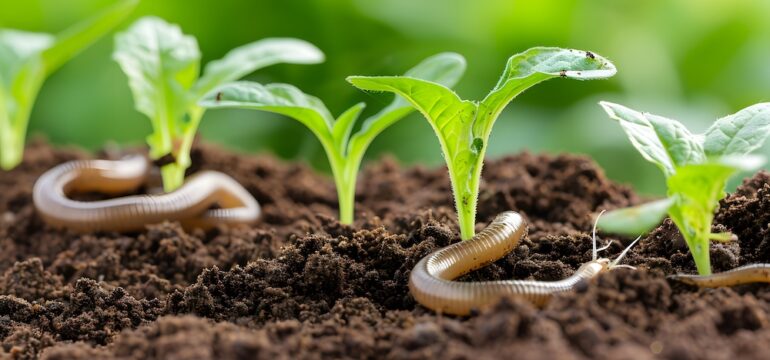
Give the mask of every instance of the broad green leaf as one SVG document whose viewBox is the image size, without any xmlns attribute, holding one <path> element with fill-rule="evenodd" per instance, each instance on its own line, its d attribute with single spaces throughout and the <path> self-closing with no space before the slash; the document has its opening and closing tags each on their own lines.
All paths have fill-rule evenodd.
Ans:
<svg viewBox="0 0 770 360">
<path fill-rule="evenodd" d="M 704 134 L 705 139 L 704 148 L 706 155 L 713 157 L 729 155 L 742 155 L 747 154 L 761 147 L 770 132 L 770 103 L 760 103 L 744 109 L 736 113 L 717 120 Z"/>
<path fill-rule="evenodd" d="M 51 73 L 80 52 L 100 38 L 120 23 L 138 4 L 139 0 L 122 0 L 114 5 L 91 18 L 72 27 L 66 30 L 57 36 L 54 44 L 43 52 L 42 57 L 47 74 Z"/>
<path fill-rule="evenodd" d="M 598 227 L 606 232 L 630 236 L 637 236 L 645 233 L 658 226 L 673 203 L 673 200 L 669 198 L 659 200 L 632 207 L 614 210 L 605 213 L 598 221 Z"/>
<path fill-rule="evenodd" d="M 162 127 L 169 127 L 182 119 L 191 100 L 188 92 L 198 78 L 200 54 L 195 37 L 184 35 L 178 26 L 169 24 L 160 18 L 147 17 L 139 20 L 125 32 L 116 36 L 116 47 L 113 57 L 119 64 L 128 77 L 137 110 L 148 116 L 152 121 L 157 133 L 163 132 Z M 166 153 L 156 153 L 152 156 L 162 156 Z M 164 131 L 175 131 L 179 129 L 167 129 Z M 171 151 L 164 149 L 160 151 Z"/>
<path fill-rule="evenodd" d="M 32 59 L 38 57 L 42 51 L 50 47 L 54 41 L 54 37 L 48 34 L 27 32 L 7 29 L 0 29 L 0 82 L 9 92 L 11 87 L 22 67 Z"/>
<path fill-rule="evenodd" d="M 481 102 L 482 114 L 493 119 L 497 118 L 502 109 L 514 98 L 527 89 L 540 82 L 557 77 L 562 77 L 580 80 L 605 79 L 613 76 L 616 72 L 614 65 L 606 59 L 590 52 L 578 50 L 547 47 L 535 47 L 510 57 L 503 73 L 496 86 Z M 476 126 L 476 134 L 485 134 L 491 131 L 493 121 L 485 121 Z"/>
<path fill-rule="evenodd" d="M 0 104 L 0 158 L 0 168 L 11 169 L 21 162 L 24 149 L 25 137 L 30 114 L 36 97 L 46 77 L 62 65 L 114 27 L 135 7 L 137 0 L 123 0 L 116 5 L 89 19 L 74 26 L 55 37 L 48 34 L 34 33 L 0 28 Z"/>
<path fill-rule="evenodd" d="M 372 91 L 386 91 L 393 92 L 403 97 L 422 113 L 437 133 L 445 150 L 446 155 L 452 157 L 458 156 L 463 150 L 468 149 L 467 145 L 472 139 L 466 138 L 476 113 L 476 105 L 469 101 L 462 100 L 453 92 L 444 86 L 428 81 L 406 77 L 374 77 L 352 76 L 346 79 L 360 89 Z"/>
<path fill-rule="evenodd" d="M 453 87 L 462 76 L 466 67 L 465 59 L 460 54 L 448 52 L 435 55 L 426 59 L 405 73 L 405 77 L 415 78 L 437 83 L 446 87 Z M 393 102 L 376 114 L 366 119 L 361 126 L 361 130 L 356 133 L 350 141 L 351 145 L 350 153 L 363 153 L 376 136 L 396 122 L 412 112 L 414 108 L 401 96 L 396 95 Z"/>
<path fill-rule="evenodd" d="M 227 82 L 234 81 L 258 69 L 280 63 L 303 64 L 316 64 L 324 61 L 324 55 L 317 47 L 303 40 L 288 38 L 267 38 L 231 50 L 224 58 L 210 62 L 206 65 L 204 73 L 194 90 L 199 96 L 203 96 L 217 86 Z"/>
<path fill-rule="evenodd" d="M 226 84 L 205 95 L 199 104 L 207 108 L 233 108 L 254 109 L 281 114 L 295 119 L 306 125 L 321 141 L 332 141 L 331 132 L 334 120 L 323 103 L 317 98 L 306 94 L 292 85 L 284 84 L 275 84 L 263 85 L 253 82 L 242 81 Z"/>
<path fill-rule="evenodd" d="M 706 159 L 701 142 L 698 137 L 692 134 L 680 123 L 674 120 L 651 114 L 642 113 L 617 104 L 606 102 L 600 102 L 600 104 L 612 119 L 617 120 L 632 143 L 645 159 L 659 166 L 668 177 L 676 173 L 676 168 L 691 164 L 701 163 Z"/>
</svg>

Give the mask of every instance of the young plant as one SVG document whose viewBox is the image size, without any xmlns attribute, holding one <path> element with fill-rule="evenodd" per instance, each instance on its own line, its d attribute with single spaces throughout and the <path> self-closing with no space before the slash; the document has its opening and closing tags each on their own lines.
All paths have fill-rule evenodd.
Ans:
<svg viewBox="0 0 770 360">
<path fill-rule="evenodd" d="M 263 85 L 252 82 L 235 82 L 218 88 L 207 95 L 201 102 L 201 106 L 208 108 L 240 108 L 260 110 L 286 115 L 304 124 L 319 140 L 328 157 L 337 189 L 341 223 L 351 224 L 354 217 L 355 187 L 359 168 L 365 152 L 375 137 L 397 121 L 415 110 L 398 95 L 393 102 L 376 114 L 365 120 L 357 132 L 353 133 L 354 126 L 365 104 L 359 103 L 346 110 L 335 120 L 320 99 L 306 94 L 295 87 L 285 84 L 275 84 Z M 465 71 L 465 61 L 462 56 L 452 53 L 442 53 L 426 59 L 406 73 L 406 76 L 434 82 L 453 87 Z"/>
<path fill-rule="evenodd" d="M 137 21 L 126 31 L 116 36 L 116 46 L 113 56 L 127 75 L 137 110 L 150 118 L 154 132 L 147 138 L 151 158 L 160 162 L 164 189 L 170 192 L 183 184 L 185 171 L 190 165 L 190 150 L 200 121 L 205 110 L 196 104 L 204 95 L 220 84 L 236 80 L 258 69 L 278 63 L 309 64 L 321 63 L 324 59 L 323 53 L 313 45 L 302 40 L 286 38 L 270 38 L 247 44 L 232 50 L 221 59 L 209 63 L 199 78 L 199 72 L 201 55 L 195 38 L 182 33 L 179 27 L 154 17 L 146 17 Z"/>
<path fill-rule="evenodd" d="M 665 175 L 668 189 L 667 198 L 634 207 L 612 211 L 604 215 L 599 224 L 605 231 L 629 235 L 638 235 L 655 227 L 667 213 L 682 234 L 691 252 L 699 274 L 706 275 L 711 273 L 709 250 L 709 240 L 726 241 L 732 238 L 730 233 L 711 233 L 713 217 L 720 201 L 725 195 L 724 189 L 729 178 L 739 170 L 754 170 L 762 165 L 764 158 L 748 154 L 760 147 L 770 132 L 770 103 L 763 103 L 751 106 L 736 113 L 717 120 L 704 134 L 696 135 L 691 133 L 678 121 L 646 113 L 641 113 L 613 103 L 601 102 L 602 106 L 612 119 L 617 120 L 633 145 L 645 159 L 657 165 Z"/>
<path fill-rule="evenodd" d="M 68 61 L 119 24 L 136 6 L 139 0 L 123 0 L 93 17 L 73 26 L 57 35 L 42 33 L 36 33 L 7 29 L 0 29 L 0 168 L 10 170 L 22 162 L 26 133 L 30 114 L 38 93 L 45 79 Z"/>
<path fill-rule="evenodd" d="M 425 116 L 438 137 L 448 168 L 458 215 L 462 240 L 473 238 L 480 176 L 485 152 L 494 122 L 508 103 L 519 94 L 533 85 L 552 78 L 561 77 L 582 80 L 601 79 L 613 76 L 616 71 L 614 65 L 607 60 L 590 52 L 555 48 L 536 47 L 511 57 L 499 81 L 492 91 L 480 102 L 462 100 L 450 89 L 437 83 L 411 77 L 396 77 L 392 76 L 376 77 L 351 76 L 347 80 L 362 90 L 394 92 L 404 97 Z"/>
</svg>

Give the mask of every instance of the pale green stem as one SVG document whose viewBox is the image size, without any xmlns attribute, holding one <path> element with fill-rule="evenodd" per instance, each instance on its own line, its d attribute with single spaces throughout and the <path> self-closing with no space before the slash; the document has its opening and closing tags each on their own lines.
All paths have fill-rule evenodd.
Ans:
<svg viewBox="0 0 770 360">
<path fill-rule="evenodd" d="M 699 238 L 694 241 L 694 243 L 689 246 L 692 253 L 695 264 L 699 275 L 711 275 L 712 272 L 711 269 L 709 247 L 709 242 L 707 238 Z"/>
</svg>

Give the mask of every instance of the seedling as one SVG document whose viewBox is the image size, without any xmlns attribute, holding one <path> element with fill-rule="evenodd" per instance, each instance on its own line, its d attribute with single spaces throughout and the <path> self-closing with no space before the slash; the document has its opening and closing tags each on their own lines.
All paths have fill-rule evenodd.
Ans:
<svg viewBox="0 0 770 360">
<path fill-rule="evenodd" d="M 614 65 L 607 60 L 591 52 L 554 48 L 536 47 L 511 57 L 499 81 L 493 90 L 480 102 L 462 100 L 449 88 L 431 81 L 409 77 L 374 77 L 352 76 L 347 79 L 355 86 L 364 90 L 393 92 L 402 96 L 421 112 L 431 125 L 439 140 L 448 168 L 458 215 L 462 240 L 473 238 L 480 177 L 487 144 L 494 122 L 508 103 L 519 94 L 533 85 L 552 78 L 560 77 L 584 80 L 609 78 L 616 73 Z"/>
<path fill-rule="evenodd" d="M 346 110 L 335 120 L 320 99 L 306 94 L 292 85 L 276 84 L 263 85 L 252 82 L 235 82 L 221 87 L 210 93 L 200 102 L 201 106 L 208 108 L 240 108 L 260 110 L 286 115 L 304 124 L 319 140 L 328 157 L 338 194 L 340 221 L 347 224 L 352 223 L 354 216 L 355 188 L 359 168 L 365 152 L 376 136 L 414 110 L 406 101 L 397 96 L 394 101 L 376 114 L 365 120 L 357 132 L 353 133 L 356 122 L 365 104 L 359 103 Z M 441 53 L 425 60 L 407 72 L 406 76 L 435 82 L 452 87 L 462 75 L 465 69 L 465 59 L 456 53 Z"/>
<path fill-rule="evenodd" d="M 751 106 L 736 113 L 717 120 L 704 134 L 696 135 L 691 133 L 678 121 L 646 113 L 641 113 L 613 103 L 601 102 L 602 106 L 612 119 L 617 120 L 633 145 L 645 159 L 657 165 L 664 172 L 668 187 L 667 198 L 638 206 L 609 212 L 602 219 L 599 226 L 606 231 L 628 235 L 646 232 L 655 227 L 667 213 L 682 234 L 692 254 L 699 274 L 708 276 L 711 272 L 709 253 L 709 240 L 727 241 L 734 237 L 730 233 L 711 233 L 713 217 L 720 201 L 726 194 L 724 189 L 729 178 L 738 171 L 755 170 L 765 161 L 762 157 L 748 154 L 761 146 L 770 131 L 770 103 L 763 103 Z"/>
<path fill-rule="evenodd" d="M 119 24 L 136 6 L 139 0 L 123 0 L 93 17 L 75 25 L 57 35 L 29 32 L 7 29 L 0 29 L 0 168 L 7 170 L 14 168 L 22 161 L 27 128 L 31 111 L 38 93 L 45 79 L 67 62 Z"/>
<path fill-rule="evenodd" d="M 204 109 L 196 104 L 205 94 L 221 84 L 236 80 L 258 69 L 278 63 L 311 64 L 322 62 L 324 58 L 323 53 L 313 45 L 301 40 L 286 38 L 270 38 L 247 44 L 232 50 L 223 58 L 209 63 L 199 78 L 199 72 L 201 55 L 195 38 L 182 33 L 180 28 L 156 17 L 146 17 L 139 20 L 127 30 L 116 37 L 116 46 L 113 56 L 129 79 L 129 85 L 133 94 L 136 109 L 150 118 L 154 132 L 147 138 L 151 159 L 160 160 L 164 190 L 169 191 L 176 189 L 183 183 L 185 170 L 190 166 L 190 150 Z"/>
</svg>

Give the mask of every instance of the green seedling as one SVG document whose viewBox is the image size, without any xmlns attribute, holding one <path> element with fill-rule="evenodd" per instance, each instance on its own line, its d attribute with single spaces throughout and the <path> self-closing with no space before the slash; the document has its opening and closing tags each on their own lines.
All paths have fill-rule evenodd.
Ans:
<svg viewBox="0 0 770 360">
<path fill-rule="evenodd" d="M 647 232 L 658 224 L 667 213 L 682 234 L 691 252 L 699 274 L 708 276 L 711 272 L 709 246 L 710 240 L 727 241 L 734 237 L 728 233 L 711 233 L 712 221 L 719 202 L 726 194 L 724 189 L 729 178 L 737 172 L 754 170 L 760 167 L 764 161 L 762 157 L 748 154 L 761 146 L 770 132 L 770 103 L 757 104 L 717 120 L 704 134 L 694 135 L 678 121 L 651 114 L 638 112 L 614 103 L 600 102 L 602 106 L 612 119 L 617 120 L 633 145 L 645 159 L 657 165 L 665 175 L 668 189 L 667 198 L 634 207 L 612 211 L 603 216 L 599 225 L 605 231 L 621 234 L 632 235 Z"/>
<path fill-rule="evenodd" d="M 324 59 L 323 53 L 313 45 L 302 40 L 286 38 L 270 38 L 247 44 L 232 50 L 221 59 L 209 63 L 199 78 L 201 56 L 196 39 L 191 36 L 183 34 L 180 28 L 156 17 L 146 17 L 137 21 L 128 30 L 116 36 L 116 46 L 113 56 L 127 76 L 137 110 L 150 118 L 153 132 L 147 139 L 152 160 L 160 160 L 164 191 L 172 191 L 183 184 L 185 171 L 190 165 L 190 150 L 204 109 L 196 104 L 207 93 L 219 85 L 236 80 L 258 69 L 278 63 L 309 64 L 321 63 Z"/>
<path fill-rule="evenodd" d="M 123 0 L 89 19 L 75 25 L 57 35 L 42 33 L 36 33 L 7 29 L 0 29 L 0 168 L 8 171 L 22 162 L 26 135 L 30 114 L 36 98 L 46 78 L 71 59 L 119 24 L 136 6 L 139 0 Z"/>
<path fill-rule="evenodd" d="M 528 88 L 545 80 L 560 77 L 584 80 L 609 78 L 616 73 L 614 65 L 607 60 L 590 52 L 555 48 L 536 47 L 511 57 L 499 81 L 492 91 L 480 102 L 462 100 L 450 89 L 434 82 L 410 77 L 396 77 L 392 76 L 376 77 L 351 76 L 347 80 L 362 90 L 393 92 L 402 96 L 421 112 L 433 128 L 438 137 L 448 169 L 458 215 L 462 240 L 473 238 L 480 177 L 484 156 L 493 124 L 504 108 L 511 100 Z"/>
<path fill-rule="evenodd" d="M 328 157 L 338 194 L 340 221 L 347 224 L 352 223 L 354 216 L 355 188 L 358 172 L 365 152 L 376 136 L 414 110 L 405 100 L 398 96 L 387 106 L 379 112 L 365 120 L 358 131 L 353 133 L 354 127 L 365 104 L 359 103 L 346 110 L 335 120 L 321 100 L 306 94 L 293 86 L 285 84 L 275 84 L 263 85 L 252 82 L 235 82 L 221 87 L 207 95 L 200 104 L 207 108 L 240 108 L 260 110 L 281 114 L 293 118 L 306 126 L 319 140 Z M 407 72 L 406 76 L 434 82 L 453 87 L 465 71 L 465 61 L 462 56 L 452 53 L 441 53 L 425 60 Z"/>
</svg>

